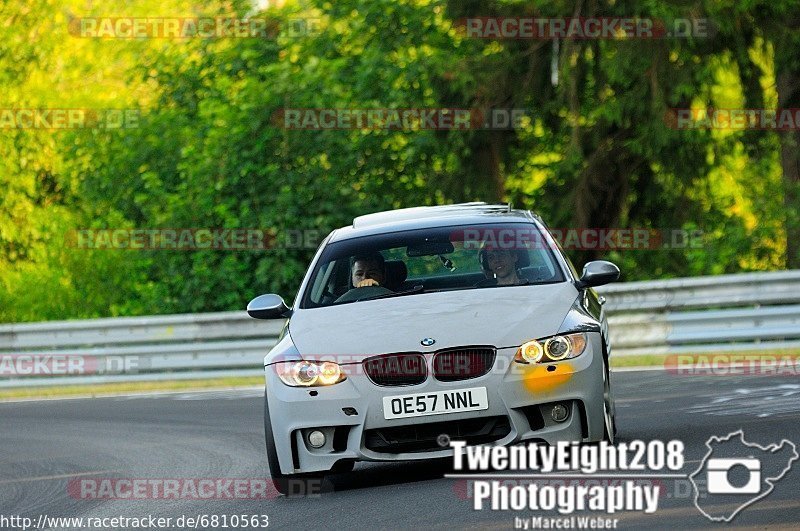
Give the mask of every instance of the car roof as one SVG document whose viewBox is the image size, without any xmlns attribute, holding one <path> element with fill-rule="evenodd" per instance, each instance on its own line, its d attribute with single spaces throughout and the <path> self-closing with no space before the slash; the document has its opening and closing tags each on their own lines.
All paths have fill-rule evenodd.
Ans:
<svg viewBox="0 0 800 531">
<path fill-rule="evenodd" d="M 512 209 L 510 205 L 494 205 L 481 202 L 448 205 L 415 207 L 374 213 L 354 218 L 352 225 L 335 230 L 331 235 L 331 242 L 371 235 L 425 228 L 477 224 L 542 221 L 538 216 L 526 210 Z"/>
</svg>

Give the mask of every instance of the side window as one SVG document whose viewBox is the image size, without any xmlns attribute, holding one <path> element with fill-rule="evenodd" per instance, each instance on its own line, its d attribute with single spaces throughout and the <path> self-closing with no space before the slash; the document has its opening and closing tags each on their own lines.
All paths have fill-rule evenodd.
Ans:
<svg viewBox="0 0 800 531">
<path fill-rule="evenodd" d="M 311 301 L 318 304 L 322 301 L 323 295 L 332 277 L 332 273 L 334 269 L 335 262 L 328 262 L 322 266 L 315 278 L 314 282 L 311 289 Z"/>
<path fill-rule="evenodd" d="M 344 293 L 350 289 L 349 281 L 350 277 L 350 262 L 348 258 L 341 259 L 328 262 L 321 266 L 319 272 L 315 278 L 310 293 L 310 301 L 316 305 L 325 305 L 329 304 Z"/>
</svg>

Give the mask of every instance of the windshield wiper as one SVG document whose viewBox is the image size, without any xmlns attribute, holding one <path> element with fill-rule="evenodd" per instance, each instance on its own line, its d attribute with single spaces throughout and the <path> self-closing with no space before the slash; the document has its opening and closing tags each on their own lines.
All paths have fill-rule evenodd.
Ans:
<svg viewBox="0 0 800 531">
<path fill-rule="evenodd" d="M 414 294 L 426 292 L 424 286 L 420 284 L 415 286 L 409 290 L 398 292 L 389 293 L 375 297 L 363 300 L 374 300 L 401 296 Z"/>
<path fill-rule="evenodd" d="M 514 284 L 506 284 L 488 283 L 481 285 L 483 283 L 479 283 L 472 287 L 478 289 L 514 286 L 528 285 L 535 284 L 526 278 L 521 278 L 519 282 Z"/>
</svg>

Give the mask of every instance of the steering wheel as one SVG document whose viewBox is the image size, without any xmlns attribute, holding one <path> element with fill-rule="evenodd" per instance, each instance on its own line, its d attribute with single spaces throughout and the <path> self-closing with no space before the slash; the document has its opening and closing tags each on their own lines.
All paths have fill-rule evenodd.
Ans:
<svg viewBox="0 0 800 531">
<path fill-rule="evenodd" d="M 337 299 L 336 299 L 335 303 L 352 302 L 375 297 L 391 293 L 394 291 L 382 286 L 368 286 L 364 287 L 351 289 Z"/>
</svg>

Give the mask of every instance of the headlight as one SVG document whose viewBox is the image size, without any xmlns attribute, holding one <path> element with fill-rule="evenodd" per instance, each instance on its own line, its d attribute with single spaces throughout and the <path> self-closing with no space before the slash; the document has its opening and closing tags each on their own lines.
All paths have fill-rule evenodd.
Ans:
<svg viewBox="0 0 800 531">
<path fill-rule="evenodd" d="M 544 352 L 542 345 L 538 341 L 534 340 L 524 344 L 519 348 L 515 357 L 515 361 L 522 363 L 538 363 L 542 359 Z"/>
<path fill-rule="evenodd" d="M 298 361 L 300 362 L 283 362 L 275 364 L 274 366 L 281 381 L 287 385 L 294 387 L 302 387 L 323 386 L 332 385 L 343 381 L 346 377 L 340 366 L 336 363 L 330 362 Z"/>
<path fill-rule="evenodd" d="M 577 357 L 585 350 L 587 340 L 585 333 L 577 333 L 573 334 L 554 336 L 542 341 L 538 340 L 529 341 L 520 346 L 515 356 L 514 360 L 519 363 L 529 364 L 534 363 L 560 361 Z"/>
</svg>

